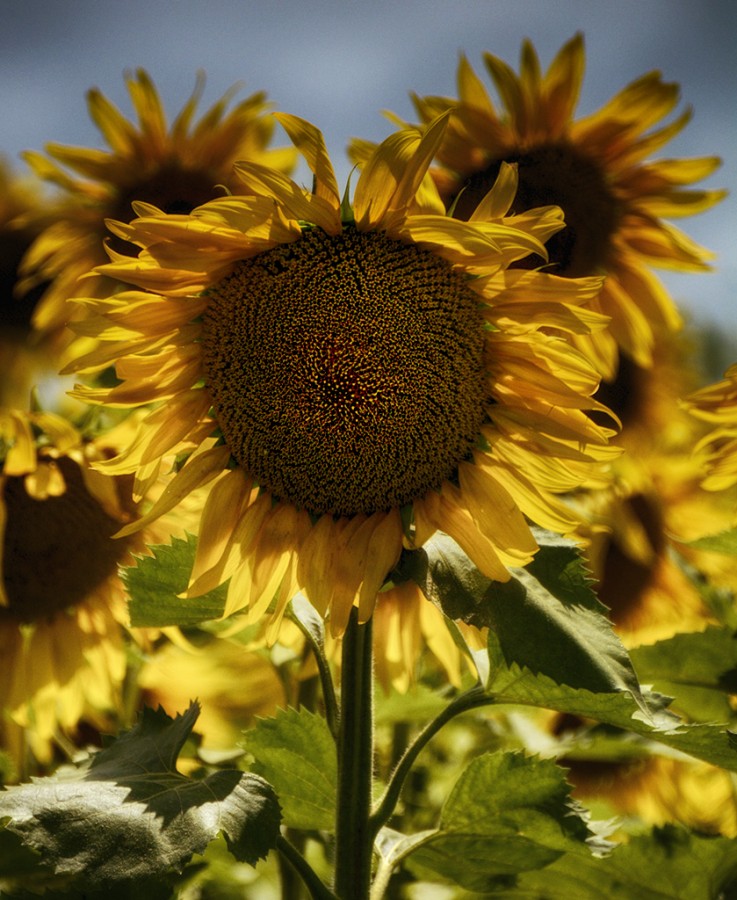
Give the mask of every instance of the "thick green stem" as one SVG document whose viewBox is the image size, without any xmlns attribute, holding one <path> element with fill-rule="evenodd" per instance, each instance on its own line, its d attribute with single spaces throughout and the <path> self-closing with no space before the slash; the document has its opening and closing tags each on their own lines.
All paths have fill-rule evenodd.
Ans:
<svg viewBox="0 0 737 900">
<path fill-rule="evenodd" d="M 336 819 L 335 893 L 342 900 L 367 900 L 370 890 L 373 836 L 369 828 L 373 767 L 373 673 L 371 620 L 364 624 L 358 624 L 357 609 L 353 609 L 343 640 L 341 682 L 341 710 L 338 743 L 338 797 Z"/>
</svg>

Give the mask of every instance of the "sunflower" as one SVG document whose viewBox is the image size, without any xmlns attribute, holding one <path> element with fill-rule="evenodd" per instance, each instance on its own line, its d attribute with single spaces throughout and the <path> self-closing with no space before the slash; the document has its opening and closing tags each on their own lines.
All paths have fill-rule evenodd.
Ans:
<svg viewBox="0 0 737 900">
<path fill-rule="evenodd" d="M 703 436 L 703 427 L 683 409 L 681 398 L 698 384 L 701 376 L 693 364 L 698 338 L 688 330 L 661 340 L 654 351 L 654 366 L 645 369 L 623 356 L 616 379 L 596 394 L 615 412 L 623 427 L 611 441 L 625 451 L 612 465 L 612 483 L 607 490 L 576 493 L 575 502 L 586 524 L 583 529 L 589 539 L 586 552 L 599 585 L 599 596 L 610 608 L 613 621 L 630 646 L 667 638 L 679 631 L 702 630 L 711 620 L 699 592 L 678 561 L 680 555 L 716 584 L 734 584 L 737 571 L 730 557 L 707 554 L 687 545 L 696 538 L 731 525 L 733 496 L 711 494 L 701 488 L 702 462 L 693 450 Z"/>
<path fill-rule="evenodd" d="M 265 654 L 223 637 L 216 637 L 194 647 L 167 642 L 148 655 L 136 679 L 146 705 L 156 708 L 159 704 L 169 711 L 185 709 L 191 701 L 193 684 L 202 707 L 201 714 L 197 721 L 196 732 L 202 736 L 202 746 L 209 750 L 228 751 L 237 745 L 243 730 L 253 724 L 255 717 L 273 715 L 278 707 L 286 706 L 285 690 L 276 668 Z"/>
<path fill-rule="evenodd" d="M 21 177 L 0 157 L 0 373 L 0 406 L 26 405 L 34 387 L 40 387 L 44 396 L 44 401 L 53 399 L 66 408 L 69 404 L 69 398 L 61 399 L 64 389 L 54 390 L 62 382 L 57 377 L 59 363 L 47 347 L 32 340 L 31 320 L 34 308 L 42 291 L 42 285 L 18 298 L 15 293 L 21 260 L 42 229 L 45 214 L 40 185 L 35 178 Z"/>
<path fill-rule="evenodd" d="M 423 123 L 452 107 L 455 112 L 437 155 L 439 169 L 434 173 L 440 192 L 456 217 L 467 220 L 493 182 L 503 161 L 517 163 L 520 185 L 512 207 L 517 212 L 552 203 L 562 207 L 567 225 L 546 242 L 550 268 L 565 277 L 606 273 L 607 279 L 593 306 L 612 318 L 610 330 L 597 333 L 590 350 L 607 379 L 614 376 L 619 348 L 641 366 L 650 366 L 656 334 L 679 329 L 681 320 L 672 300 L 650 266 L 690 271 L 705 270 L 711 255 L 663 218 L 695 214 L 711 207 L 725 195 L 725 191 L 682 189 L 710 175 L 720 163 L 717 158 L 646 160 L 685 127 L 692 113 L 687 109 L 669 124 L 655 127 L 677 106 L 679 86 L 661 81 L 660 72 L 647 73 L 624 88 L 596 113 L 576 119 L 574 115 L 585 66 L 583 37 L 578 33 L 559 52 L 543 76 L 537 55 L 529 41 L 523 44 L 519 77 L 504 61 L 488 53 L 483 57 L 504 108 L 500 115 L 483 84 L 464 57 L 458 68 L 458 99 L 413 96 L 416 109 Z M 582 344 L 592 344 L 591 339 L 577 339 Z"/>
<path fill-rule="evenodd" d="M 567 779 L 573 786 L 573 796 L 589 806 L 595 805 L 596 815 L 602 817 L 614 815 L 625 818 L 625 834 L 628 825 L 638 827 L 636 822 L 626 823 L 628 819 L 659 826 L 674 821 L 703 832 L 733 837 L 737 836 L 737 798 L 732 776 L 724 770 L 697 760 L 647 753 L 647 748 L 621 741 L 616 745 L 620 758 L 608 757 L 596 745 L 596 738 L 589 725 L 575 716 L 556 714 L 548 725 L 567 749 L 559 760 L 567 770 Z"/>
<path fill-rule="evenodd" d="M 377 148 L 358 178 L 352 203 L 340 196 L 321 132 L 304 120 L 280 113 L 279 119 L 314 173 L 315 191 L 309 194 L 276 170 L 248 161 L 236 165 L 245 193 L 209 202 L 187 215 L 168 215 L 147 204 L 136 204 L 140 219 L 110 226 L 119 237 L 143 248 L 138 258 L 118 257 L 97 271 L 140 287 L 106 299 L 80 299 L 87 313 L 78 330 L 99 340 L 100 348 L 73 364 L 82 373 L 115 361 L 120 384 L 112 389 L 81 387 L 74 393 L 89 402 L 123 407 L 155 404 L 133 446 L 99 468 L 112 474 L 135 473 L 139 486 L 155 475 L 163 453 L 179 453 L 179 470 L 147 517 L 119 532 L 124 535 L 158 517 L 197 486 L 211 481 L 188 595 L 197 596 L 230 579 L 225 615 L 247 608 L 248 621 L 257 621 L 271 608 L 272 635 L 291 597 L 300 589 L 340 636 L 355 604 L 361 621 L 369 619 L 378 593 L 405 546 L 419 546 L 439 528 L 451 535 L 489 578 L 508 580 L 508 566 L 525 565 L 538 549 L 525 517 L 564 533 L 576 527 L 574 518 L 554 493 L 606 478 L 600 470 L 610 459 L 609 429 L 592 421 L 598 377 L 588 361 L 549 329 L 588 331 L 604 323 L 584 305 L 599 288 L 599 279 L 574 280 L 507 267 L 531 252 L 545 255 L 543 241 L 563 225 L 560 210 L 551 207 L 504 218 L 516 190 L 515 170 L 505 167 L 476 219 L 463 223 L 446 215 L 438 194 L 421 187 L 447 122 L 443 116 L 426 129 L 394 135 Z"/>
<path fill-rule="evenodd" d="M 116 542 L 110 536 L 135 517 L 137 508 L 130 498 L 131 477 L 110 477 L 92 468 L 92 463 L 113 455 L 117 435 L 86 441 L 74 425 L 54 413 L 4 408 L 0 410 L 0 659 L 0 706 L 6 714 L 0 728 L 16 759 L 22 755 L 23 734 L 37 761 L 50 760 L 52 738 L 75 727 L 83 715 L 108 714 L 119 707 L 119 690 L 127 667 L 122 625 L 128 623 L 124 591 L 117 568 L 120 563 L 131 564 L 131 552 L 140 552 L 163 527 Z"/>
<path fill-rule="evenodd" d="M 698 452 L 706 450 L 708 474 L 702 483 L 707 490 L 721 491 L 737 484 L 737 362 L 726 371 L 723 380 L 694 392 L 684 404 L 694 416 L 716 426 L 702 439 L 697 448 Z"/>
<path fill-rule="evenodd" d="M 186 212 L 233 185 L 232 166 L 236 159 L 252 159 L 285 169 L 295 160 L 293 150 L 268 149 L 273 127 L 263 92 L 252 95 L 226 111 L 234 91 L 230 90 L 196 122 L 192 122 L 205 83 L 202 74 L 198 74 L 194 91 L 169 128 L 159 94 L 147 73 L 141 69 L 125 77 L 138 124 L 129 121 L 97 88 L 87 94 L 89 112 L 110 150 L 48 144 L 45 153 L 30 151 L 23 155 L 34 173 L 60 189 L 52 220 L 26 253 L 21 270 L 20 294 L 42 283 L 49 283 L 34 317 L 34 326 L 44 333 L 57 333 L 69 318 L 68 298 L 83 291 L 102 296 L 110 290 L 110 282 L 100 277 L 80 289 L 79 278 L 107 259 L 102 241 L 107 235 L 105 220 L 110 217 L 128 222 L 132 216 L 131 201 L 149 201 L 167 211 Z M 136 248 L 112 237 L 114 248 L 124 254 L 136 253 Z"/>
</svg>

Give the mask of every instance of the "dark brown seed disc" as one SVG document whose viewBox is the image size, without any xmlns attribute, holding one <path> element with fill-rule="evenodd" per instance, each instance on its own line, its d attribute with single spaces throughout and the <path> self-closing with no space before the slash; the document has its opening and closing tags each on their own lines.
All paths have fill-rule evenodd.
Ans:
<svg viewBox="0 0 737 900">
<path fill-rule="evenodd" d="M 409 503 L 451 476 L 477 440 L 486 398 L 483 358 L 484 332 L 478 297 L 451 265 L 430 252 L 380 235 L 348 228 L 335 237 L 313 228 L 297 240 L 240 263 L 232 274 L 212 289 L 203 327 L 203 367 L 217 419 L 234 459 L 277 497 L 315 514 L 368 514 Z"/>
<path fill-rule="evenodd" d="M 79 604 L 116 572 L 116 567 L 128 550 L 129 542 L 125 539 L 113 540 L 112 536 L 122 525 L 108 514 L 86 487 L 79 465 L 67 456 L 56 460 L 66 483 L 66 490 L 61 496 L 38 500 L 27 494 L 24 477 L 7 477 L 2 498 L 7 514 L 3 552 L 3 578 L 10 607 L 0 607 L 0 618 L 9 617 L 29 623 Z"/>
<path fill-rule="evenodd" d="M 503 160 L 495 160 L 485 169 L 471 176 L 458 196 L 453 215 L 466 221 L 494 183 L 502 161 L 517 164 L 519 179 L 518 191 L 511 212 L 520 213 L 536 207 L 551 205 L 560 206 L 564 214 L 566 227 L 551 237 L 546 245 L 552 266 L 547 270 L 568 277 L 590 276 L 607 267 L 612 236 L 618 228 L 622 213 L 621 204 L 613 194 L 599 165 L 592 159 L 564 142 L 536 147 L 526 152 L 510 155 Z M 536 257 L 530 264 L 541 265 L 544 261 Z"/>
</svg>

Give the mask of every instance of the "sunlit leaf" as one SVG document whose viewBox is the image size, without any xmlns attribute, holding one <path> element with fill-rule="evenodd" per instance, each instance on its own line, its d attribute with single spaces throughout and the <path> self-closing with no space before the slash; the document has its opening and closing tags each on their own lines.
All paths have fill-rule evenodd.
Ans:
<svg viewBox="0 0 737 900">
<path fill-rule="evenodd" d="M 728 696 L 737 693 L 737 638 L 731 628 L 711 626 L 700 632 L 675 634 L 672 638 L 632 649 L 631 656 L 641 680 L 652 684 L 660 691 L 673 694 L 679 709 L 695 721 L 709 721 L 727 723 L 735 717 Z"/>
<path fill-rule="evenodd" d="M 255 726 L 244 734 L 243 747 L 256 758 L 251 770 L 261 775 L 275 788 L 286 825 L 297 828 L 333 830 L 334 825 L 337 790 L 337 767 L 335 742 L 324 719 L 303 708 L 298 711 L 294 709 L 278 710 L 275 717 L 259 719 Z"/>
<path fill-rule="evenodd" d="M 490 677 L 485 688 L 497 703 L 519 704 L 559 711 L 591 719 L 639 734 L 695 757 L 732 771 L 737 771 L 737 737 L 720 725 L 708 724 L 685 724 L 681 718 L 668 710 L 670 698 L 648 691 L 643 692 L 639 701 L 626 691 L 611 693 L 599 693 L 558 684 L 544 675 L 534 673 L 516 664 L 508 666 L 495 635 L 489 632 Z"/>
<path fill-rule="evenodd" d="M 737 527 L 711 535 L 705 536 L 689 542 L 685 545 L 693 549 L 728 555 L 737 555 Z"/>
<path fill-rule="evenodd" d="M 224 611 L 227 586 L 223 585 L 202 596 L 182 599 L 178 595 L 186 590 L 193 566 L 196 547 L 196 538 L 188 534 L 186 540 L 174 537 L 170 545 L 155 545 L 150 548 L 152 556 L 139 556 L 135 566 L 120 568 L 121 576 L 129 595 L 129 611 L 132 625 L 138 627 L 163 627 L 192 625 L 220 617 Z"/>
<path fill-rule="evenodd" d="M 138 725 L 80 766 L 61 768 L 54 775 L 0 791 L 0 819 L 8 817 L 7 828 L 21 837 L 25 846 L 41 853 L 44 864 L 59 874 L 75 876 L 75 887 L 93 891 L 103 888 L 123 889 L 183 868 L 194 853 L 201 853 L 213 838 L 222 833 L 234 857 L 253 865 L 275 845 L 280 819 L 278 803 L 270 786 L 260 777 L 235 770 L 219 770 L 198 781 L 176 771 L 176 760 L 200 712 L 195 703 L 185 713 L 172 719 L 162 711 L 145 710 Z"/>
<path fill-rule="evenodd" d="M 611 846 L 598 838 L 589 826 L 586 815 L 572 799 L 562 770 L 551 761 L 532 758 L 519 753 L 496 752 L 483 755 L 472 761 L 460 777 L 443 807 L 438 829 L 415 838 L 415 846 L 406 847 L 400 842 L 388 850 L 397 857 L 404 856 L 410 860 L 413 869 L 430 870 L 470 890 L 486 891 L 514 880 L 522 872 L 544 868 L 567 852 L 586 859 L 593 851 L 606 852 Z"/>
<path fill-rule="evenodd" d="M 509 886 L 500 894 L 507 900 L 529 900 L 543 897 L 547 900 L 678 900 L 727 900 L 737 895 L 737 842 L 729 838 L 690 833 L 681 827 L 670 825 L 631 838 L 603 859 L 566 854 L 543 870 L 522 873 L 514 886 Z"/>
<path fill-rule="evenodd" d="M 561 538 L 543 541 L 544 532 L 537 535 L 542 547 L 529 567 L 512 569 L 512 577 L 506 584 L 487 579 L 452 539 L 441 533 L 437 533 L 419 550 L 404 555 L 402 573 L 416 581 L 428 598 L 442 609 L 449 618 L 492 629 L 495 633 L 506 665 L 518 664 L 562 684 L 597 692 L 628 692 L 639 700 L 639 684 L 627 653 L 590 586 L 590 579 L 572 543 Z"/>
</svg>

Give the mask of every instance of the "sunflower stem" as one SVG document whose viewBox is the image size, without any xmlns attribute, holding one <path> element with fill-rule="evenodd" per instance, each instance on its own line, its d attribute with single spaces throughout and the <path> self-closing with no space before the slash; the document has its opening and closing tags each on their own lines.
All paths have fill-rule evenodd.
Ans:
<svg viewBox="0 0 737 900">
<path fill-rule="evenodd" d="M 423 729 L 406 749 L 393 772 L 382 797 L 369 818 L 369 836 L 372 843 L 380 830 L 393 814 L 406 778 L 420 753 L 435 734 L 454 717 L 469 710 L 494 703 L 496 699 L 485 693 L 482 685 L 478 684 L 454 699 L 444 710 Z"/>
<path fill-rule="evenodd" d="M 338 741 L 338 794 L 336 816 L 336 839 L 334 887 L 336 895 L 343 900 L 368 900 L 370 889 L 373 839 L 368 826 L 372 795 L 373 757 L 373 685 L 372 622 L 359 624 L 357 610 L 353 608 L 343 639 L 341 681 L 341 710 Z"/>
<path fill-rule="evenodd" d="M 281 855 L 301 878 L 310 895 L 313 900 L 335 900 L 335 896 L 322 882 L 298 850 L 281 834 L 277 839 L 276 848 Z"/>
</svg>

